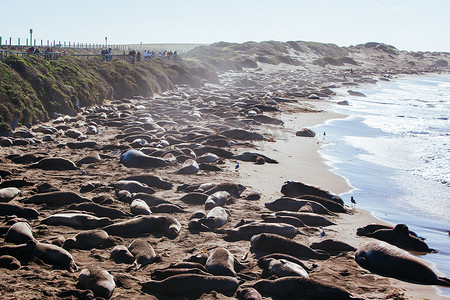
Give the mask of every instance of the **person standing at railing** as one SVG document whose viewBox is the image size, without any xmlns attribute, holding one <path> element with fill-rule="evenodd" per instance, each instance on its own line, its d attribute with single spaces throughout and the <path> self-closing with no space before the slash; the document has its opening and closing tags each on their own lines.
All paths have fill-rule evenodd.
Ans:
<svg viewBox="0 0 450 300">
<path fill-rule="evenodd" d="M 130 61 L 133 65 L 135 63 L 135 59 L 136 51 L 133 49 L 129 52 Z"/>
<path fill-rule="evenodd" d="M 106 49 L 102 49 L 101 53 L 102 57 L 102 61 L 105 61 L 106 59 Z"/>
<path fill-rule="evenodd" d="M 49 47 L 45 50 L 45 58 L 46 60 L 50 60 L 51 58 L 51 51 Z"/>
<path fill-rule="evenodd" d="M 112 57 L 112 49 L 110 48 L 108 48 L 106 58 L 107 61 L 111 61 Z"/>
</svg>

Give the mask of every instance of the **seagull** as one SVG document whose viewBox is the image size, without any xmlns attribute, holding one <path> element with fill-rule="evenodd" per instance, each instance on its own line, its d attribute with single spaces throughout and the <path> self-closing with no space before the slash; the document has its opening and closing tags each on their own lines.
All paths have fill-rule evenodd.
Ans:
<svg viewBox="0 0 450 300">
<path fill-rule="evenodd" d="M 352 204 L 355 205 L 356 205 L 356 201 L 354 200 L 353 196 L 351 196 L 351 200 L 350 198 Z"/>
<path fill-rule="evenodd" d="M 321 234 L 320 232 L 320 237 L 324 237 L 326 234 L 324 229 L 323 227 Z"/>
<path fill-rule="evenodd" d="M 239 166 L 239 162 L 238 161 L 235 167 L 235 171 L 237 172 L 239 168 L 240 164 Z"/>
</svg>

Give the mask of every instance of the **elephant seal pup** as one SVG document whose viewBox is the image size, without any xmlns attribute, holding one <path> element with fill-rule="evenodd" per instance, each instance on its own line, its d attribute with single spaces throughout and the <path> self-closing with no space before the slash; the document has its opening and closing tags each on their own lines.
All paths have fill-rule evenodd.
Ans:
<svg viewBox="0 0 450 300">
<path fill-rule="evenodd" d="M 180 206 L 175 204 L 167 203 L 164 203 L 153 206 L 150 209 L 152 213 L 182 213 L 186 211 Z"/>
<path fill-rule="evenodd" d="M 117 245 L 112 249 L 109 257 L 117 262 L 122 262 L 130 264 L 134 262 L 135 259 L 133 255 L 128 249 L 129 248 L 123 245 Z"/>
<path fill-rule="evenodd" d="M 127 190 L 131 193 L 141 193 L 154 194 L 156 191 L 152 188 L 138 181 L 126 180 L 120 180 L 110 185 L 119 190 Z"/>
<path fill-rule="evenodd" d="M 75 210 L 89 212 L 94 213 L 96 216 L 101 217 L 107 217 L 111 219 L 121 218 L 125 218 L 130 216 L 130 214 L 114 208 L 107 206 L 95 203 L 89 202 L 84 202 L 86 203 L 74 204 L 69 206 L 68 209 L 71 210 Z"/>
<path fill-rule="evenodd" d="M 21 192 L 18 188 L 14 187 L 8 187 L 0 189 L 0 202 L 8 202 L 15 198 L 17 196 L 21 194 Z"/>
<path fill-rule="evenodd" d="M 180 198 L 180 202 L 181 201 L 187 204 L 198 205 L 203 205 L 208 198 L 210 196 L 204 193 L 196 192 L 192 192 L 190 193 L 189 193 Z"/>
<path fill-rule="evenodd" d="M 150 209 L 150 208 L 144 200 L 138 199 L 134 199 L 130 205 L 130 210 L 133 215 L 148 215 L 152 214 L 152 211 Z"/>
<path fill-rule="evenodd" d="M 158 293 L 166 295 L 172 295 L 174 296 L 181 295 L 185 297 L 189 294 L 189 298 L 198 298 L 202 295 L 214 291 L 221 293 L 233 295 L 238 287 L 239 283 L 237 278 L 226 276 L 210 276 L 195 274 L 182 274 L 173 276 L 161 281 L 150 280 L 142 283 L 142 288 L 144 292 L 147 291 L 153 293 Z"/>
<path fill-rule="evenodd" d="M 305 195 L 310 195 L 317 196 L 331 200 L 336 202 L 343 206 L 344 204 L 343 200 L 339 196 L 332 194 L 329 192 L 316 187 L 299 182 L 292 181 L 288 181 L 284 183 L 281 189 L 281 193 L 288 197 L 297 197 Z"/>
<path fill-rule="evenodd" d="M 327 239 L 320 242 L 311 243 L 310 248 L 323 250 L 327 252 L 332 255 L 336 255 L 342 252 L 355 251 L 356 251 L 356 248 L 344 242 L 330 239 Z"/>
<path fill-rule="evenodd" d="M 297 218 L 303 222 L 306 226 L 319 227 L 323 227 L 332 225 L 336 225 L 337 224 L 320 215 L 313 213 L 301 212 L 281 211 L 277 211 L 279 212 L 275 212 L 275 216 L 288 216 Z"/>
<path fill-rule="evenodd" d="M 0 203 L 0 216 L 10 216 L 14 215 L 18 217 L 25 218 L 37 218 L 39 214 L 37 210 L 31 208 L 27 208 L 17 204 L 9 203 Z"/>
<path fill-rule="evenodd" d="M 324 299 L 345 300 L 354 299 L 350 293 L 338 287 L 326 284 L 324 284 L 312 279 L 298 276 L 292 277 L 285 277 L 274 280 L 260 280 L 253 284 L 253 287 L 263 294 L 274 296 L 281 299 Z"/>
<path fill-rule="evenodd" d="M 176 171 L 176 173 L 181 174 L 195 174 L 199 171 L 199 167 L 196 161 L 192 159 L 189 159 L 184 162 L 182 167 Z"/>
<path fill-rule="evenodd" d="M 111 238 L 109 237 L 108 233 L 103 230 L 98 229 L 94 230 L 90 230 L 84 231 L 79 233 L 73 237 L 65 240 L 63 247 L 65 249 L 76 249 L 89 250 L 93 248 L 97 248 L 99 249 L 106 248 L 112 246 L 113 242 Z"/>
<path fill-rule="evenodd" d="M 206 216 L 206 218 L 200 219 L 200 222 L 212 230 L 224 226 L 227 222 L 230 215 L 230 212 L 226 209 L 222 208 L 224 207 L 217 206 L 210 210 Z"/>
<path fill-rule="evenodd" d="M 253 236 L 263 233 L 268 233 L 289 238 L 293 238 L 298 234 L 302 232 L 292 225 L 280 223 L 271 223 L 255 222 L 251 222 L 235 228 L 225 231 L 227 235 L 227 239 L 232 240 L 249 239 Z"/>
<path fill-rule="evenodd" d="M 231 194 L 226 191 L 217 191 L 209 196 L 205 202 L 205 209 L 208 210 L 209 210 L 217 206 L 223 206 L 231 196 Z"/>
<path fill-rule="evenodd" d="M 28 242 L 28 241 L 32 241 L 37 242 L 33 235 L 32 230 L 29 224 L 25 222 L 17 222 L 10 227 L 6 234 L 5 241 L 6 242 L 8 242 L 16 244 L 24 244 Z"/>
<path fill-rule="evenodd" d="M 142 169 L 150 168 L 165 167 L 171 164 L 164 159 L 147 155 L 140 151 L 133 149 L 131 149 L 122 154 L 120 158 L 120 163 L 129 168 L 144 168 Z"/>
<path fill-rule="evenodd" d="M 21 266 L 21 262 L 14 257 L 9 255 L 3 255 L 1 256 L 0 257 L 0 268 L 6 268 L 10 270 L 12 270 L 19 269 Z"/>
<path fill-rule="evenodd" d="M 235 277 L 236 273 L 234 267 L 235 259 L 233 255 L 226 249 L 222 248 L 216 248 L 212 253 L 207 260 L 205 266 L 208 272 L 214 275 L 230 276 Z"/>
<path fill-rule="evenodd" d="M 304 227 L 306 226 L 302 221 L 297 218 L 289 216 L 277 216 L 273 214 L 262 214 L 261 217 L 266 223 L 283 223 L 292 225 L 296 227 Z"/>
<path fill-rule="evenodd" d="M 337 215 L 326 208 L 322 204 L 312 201 L 299 199 L 286 197 L 283 197 L 270 202 L 265 203 L 265 206 L 269 209 L 273 211 L 297 211 L 309 203 L 314 213 L 320 214 L 333 215 Z"/>
<path fill-rule="evenodd" d="M 142 174 L 144 175 L 139 175 L 127 177 L 122 180 L 132 180 L 140 182 L 145 184 L 148 186 L 160 189 L 169 190 L 173 188 L 173 184 L 165 180 L 164 180 L 158 176 L 153 175 L 149 174 Z"/>
<path fill-rule="evenodd" d="M 372 233 L 367 234 L 366 236 L 378 239 L 389 243 L 403 249 L 408 250 L 422 252 L 437 252 L 433 249 L 430 249 L 426 243 L 422 240 L 410 234 L 408 227 L 404 224 L 398 224 L 392 229 L 379 229 Z"/>
<path fill-rule="evenodd" d="M 58 226 L 60 225 L 69 226 L 75 228 L 91 229 L 96 228 L 103 227 L 113 223 L 109 218 L 104 217 L 100 218 L 95 216 L 84 213 L 79 213 L 73 212 L 75 213 L 58 213 L 48 217 L 42 220 L 42 224 Z"/>
<path fill-rule="evenodd" d="M 255 289 L 251 287 L 246 287 L 244 288 L 239 288 L 236 295 L 237 297 L 237 299 L 244 300 L 261 300 L 263 299 L 260 293 Z"/>
<path fill-rule="evenodd" d="M 211 276 L 211 274 L 197 268 L 177 268 L 167 267 L 169 268 L 161 269 L 157 269 L 152 271 L 151 276 L 152 280 L 163 280 L 168 278 L 172 276 L 183 274 L 196 274 L 208 276 Z"/>
<path fill-rule="evenodd" d="M 99 297 L 109 299 L 112 295 L 116 285 L 113 276 L 106 271 L 98 267 L 91 266 L 91 267 L 82 270 L 79 275 L 78 282 L 79 286 L 84 289 L 88 289 L 92 291 L 95 297 Z"/>
<path fill-rule="evenodd" d="M 397 278 L 403 280 L 412 281 L 423 284 L 429 284 L 446 286 L 450 286 L 450 279 L 443 277 L 438 277 L 431 268 L 430 268 L 418 259 L 405 251 L 384 242 L 368 242 L 359 247 L 355 254 L 355 260 L 360 266 L 372 272 L 378 273 L 382 275 Z"/>
<path fill-rule="evenodd" d="M 224 183 L 214 184 L 214 183 L 208 188 L 205 187 L 207 186 L 202 184 L 199 188 L 199 189 L 203 189 L 206 194 L 211 195 L 219 191 L 225 191 L 229 193 L 231 195 L 239 198 L 241 193 L 246 189 L 245 187 L 239 184 L 229 183 Z"/>
<path fill-rule="evenodd" d="M 149 243 L 149 242 L 141 239 L 137 239 L 133 241 L 132 241 L 128 247 L 128 249 L 133 255 L 135 259 L 133 265 L 138 269 L 154 262 L 157 257 L 155 252 L 153 248 Z"/>
<path fill-rule="evenodd" d="M 51 192 L 36 194 L 32 196 L 25 200 L 25 203 L 45 204 L 49 205 L 62 206 L 77 203 L 92 202 L 90 199 L 83 197 L 76 193 L 72 192 L 58 191 L 54 191 L 56 192 Z"/>
<path fill-rule="evenodd" d="M 40 259 L 45 263 L 57 266 L 59 266 L 72 272 L 78 269 L 73 258 L 70 253 L 66 250 L 58 246 L 52 244 L 42 243 L 36 243 L 32 254 Z M 28 242 L 27 244 L 34 243 L 32 242 Z"/>
<path fill-rule="evenodd" d="M 278 277 L 297 276 L 304 277 L 308 278 L 309 276 L 306 270 L 301 266 L 297 264 L 290 261 L 284 259 L 266 258 L 262 258 L 258 260 L 258 265 L 263 268 L 264 272 L 269 276 L 275 275 Z"/>
<path fill-rule="evenodd" d="M 52 158 L 45 158 L 39 161 L 28 166 L 28 168 L 34 168 L 46 170 L 77 170 L 79 169 L 74 162 L 68 159 L 59 157 L 56 157 Z"/>
<path fill-rule="evenodd" d="M 156 234 L 161 233 L 166 235 L 172 238 L 177 237 L 181 230 L 181 225 L 177 219 L 172 216 L 168 215 L 149 215 L 147 216 L 141 216 L 128 220 L 117 223 L 112 224 L 103 228 L 107 232 L 111 235 L 122 236 L 126 237 L 133 236 L 147 235 L 152 233 Z"/>
<path fill-rule="evenodd" d="M 256 235 L 251 238 L 251 249 L 254 250 L 272 253 L 276 252 L 291 255 L 295 257 L 300 257 L 308 259 L 310 258 L 324 260 L 329 258 L 331 256 L 329 254 L 323 251 L 319 250 L 314 250 L 307 246 L 301 244 L 288 238 L 273 234 L 267 233 L 261 233 L 263 234 Z"/>
</svg>

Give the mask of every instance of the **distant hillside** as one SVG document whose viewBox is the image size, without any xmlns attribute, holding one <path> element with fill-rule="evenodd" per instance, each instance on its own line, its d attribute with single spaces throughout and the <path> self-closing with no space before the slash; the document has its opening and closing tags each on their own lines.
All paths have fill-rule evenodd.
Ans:
<svg viewBox="0 0 450 300">
<path fill-rule="evenodd" d="M 171 89 L 174 84 L 187 84 L 199 88 L 202 78 L 217 82 L 217 77 L 215 73 L 202 68 L 190 67 L 181 62 L 174 63 L 164 61 L 160 59 L 154 59 L 150 62 L 141 62 L 133 65 L 128 62 L 119 59 L 108 62 L 103 62 L 98 59 L 94 60 L 89 60 L 68 56 L 52 61 L 48 61 L 34 55 L 26 56 L 18 56 L 10 55 L 0 65 L 0 123 L 2 128 L 14 127 L 18 124 L 29 125 L 36 122 L 46 120 L 55 112 L 72 115 L 77 111 L 78 107 L 85 107 L 95 105 L 101 105 L 106 99 L 123 98 L 130 98 L 134 96 L 148 96 Z"/>
<path fill-rule="evenodd" d="M 418 72 L 448 65 L 446 62 L 450 57 L 448 53 L 414 52 L 400 51 L 393 46 L 381 43 L 373 42 L 347 47 L 341 47 L 334 44 L 313 42 L 297 41 L 280 42 L 274 41 L 264 42 L 248 42 L 240 44 L 236 43 L 219 42 L 206 46 L 200 46 L 183 55 L 184 60 L 188 63 L 218 71 L 239 70 L 243 68 L 256 68 L 266 65 L 274 65 L 285 64 L 293 66 L 309 66 L 330 67 L 361 68 L 365 69 L 370 68 L 386 69 L 390 68 L 397 69 L 401 68 L 405 71 Z"/>
</svg>

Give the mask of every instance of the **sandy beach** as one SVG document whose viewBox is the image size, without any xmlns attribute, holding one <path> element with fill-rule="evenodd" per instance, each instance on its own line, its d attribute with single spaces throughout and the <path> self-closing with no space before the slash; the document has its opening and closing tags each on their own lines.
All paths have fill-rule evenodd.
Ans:
<svg viewBox="0 0 450 300">
<path fill-rule="evenodd" d="M 272 76 L 261 72 L 222 74 L 223 86 L 209 84 L 199 89 L 182 86 L 151 98 L 140 97 L 111 101 L 102 106 L 86 109 L 74 117 L 64 117 L 51 121 L 43 127 L 17 128 L 14 137 L 2 139 L 1 158 L 2 182 L 20 188 L 20 194 L 4 202 L 35 210 L 36 214 L 33 218 L 2 213 L 0 254 L 16 255 L 20 264 L 17 270 L 2 269 L 0 276 L 1 298 L 29 299 L 48 298 L 93 298 L 79 280 L 80 271 L 94 265 L 113 275 L 115 288 L 110 297 L 114 299 L 181 299 L 185 298 L 218 299 L 237 297 L 236 288 L 221 293 L 211 290 L 199 294 L 194 292 L 169 295 L 180 287 L 176 284 L 162 291 L 144 290 L 145 283 L 156 281 L 156 271 L 206 253 L 211 256 L 219 247 L 228 250 L 240 264 L 239 270 L 233 271 L 241 288 L 252 286 L 261 279 L 275 279 L 276 275 L 268 276 L 257 263 L 262 253 L 252 248 L 249 237 L 235 240 L 229 239 L 228 232 L 252 221 L 261 221 L 262 215 L 274 213 L 264 205 L 281 197 L 281 188 L 286 181 L 298 181 L 336 195 L 351 191 L 351 187 L 345 179 L 333 173 L 318 151 L 327 142 L 326 135 L 318 131 L 315 137 L 296 137 L 296 131 L 345 116 L 331 112 L 331 105 L 326 96 L 307 97 L 327 89 L 322 87 L 340 76 L 340 72 L 323 78 L 312 70 L 321 81 L 302 95 L 273 89 L 270 94 L 253 89 L 233 88 L 242 78 Z M 26 222 L 30 225 L 33 236 L 40 244 L 63 245 L 66 240 L 86 230 L 79 225 L 50 224 L 45 220 L 57 213 L 83 213 L 68 203 L 50 202 L 49 191 L 73 192 L 82 196 L 84 202 L 97 204 L 127 214 L 117 219 L 108 219 L 112 225 L 132 219 L 132 201 L 144 197 L 147 203 L 163 200 L 166 206 L 147 214 L 151 217 L 162 215 L 180 225 L 175 236 L 154 228 L 138 234 L 125 234 L 111 230 L 108 240 L 111 244 L 91 247 L 67 248 L 78 270 L 68 270 L 51 259 L 37 257 L 35 251 L 22 253 L 12 250 L 13 243 L 5 241 L 9 229 L 14 223 Z M 434 286 L 407 282 L 375 274 L 359 266 L 355 261 L 355 251 L 343 251 L 326 259 L 302 258 L 311 279 L 323 285 L 338 287 L 351 295 L 352 299 L 440 299 Z M 356 248 L 374 239 L 356 236 L 356 229 L 371 223 L 382 223 L 365 210 L 346 206 L 346 213 L 336 213 L 320 216 L 336 225 L 299 227 L 293 240 L 306 246 L 325 239 L 334 239 Z M 194 191 L 210 198 L 211 190 L 200 188 L 204 183 L 215 183 L 212 189 L 225 182 L 233 190 L 222 206 L 230 212 L 226 223 L 214 229 L 200 230 L 191 227 L 190 217 L 199 210 L 206 210 L 205 202 L 187 203 L 181 198 Z M 128 246 L 137 239 L 142 239 L 151 245 L 158 258 L 138 269 L 131 264 L 111 259 L 111 250 L 118 245 Z M 137 175 L 159 176 L 170 188 L 166 189 L 157 184 L 143 187 L 154 189 L 147 197 L 121 192 L 116 182 Z M 164 166 L 144 167 L 144 160 L 129 166 L 124 155 L 132 148 L 144 151 Z M 43 159 L 56 157 L 79 163 L 76 168 L 55 167 L 29 168 Z M 183 164 L 211 152 L 217 155 L 200 167 L 193 165 L 181 171 Z M 257 153 L 244 160 L 237 156 L 246 152 Z M 284 299 L 279 296 L 262 293 L 265 299 Z M 88 134 L 88 126 L 95 126 L 99 134 Z M 38 194 L 45 196 L 41 203 L 31 201 Z M 107 225 L 94 225 L 92 229 L 109 230 Z M 49 134 L 54 140 L 44 141 Z M 94 142 L 89 145 L 79 144 L 87 141 Z M 80 199 L 72 195 L 68 201 Z M 79 162 L 90 157 L 87 163 Z M 76 138 L 73 130 L 80 132 Z"/>
</svg>

